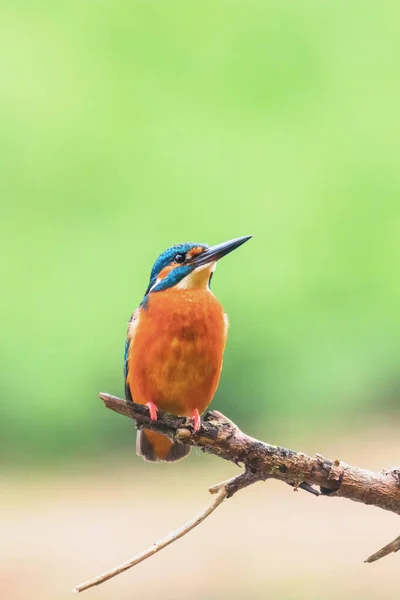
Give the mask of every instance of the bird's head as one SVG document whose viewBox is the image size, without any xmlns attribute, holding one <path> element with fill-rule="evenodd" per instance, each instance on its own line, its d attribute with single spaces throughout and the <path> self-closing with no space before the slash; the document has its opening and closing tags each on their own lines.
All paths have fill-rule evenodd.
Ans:
<svg viewBox="0 0 400 600">
<path fill-rule="evenodd" d="M 214 246 L 199 243 L 189 242 L 178 244 L 164 251 L 156 260 L 151 271 L 150 280 L 145 296 L 150 293 L 162 291 L 172 288 L 183 289 L 204 288 L 208 286 L 212 275 L 216 267 L 216 262 L 221 258 L 237 248 L 250 239 L 252 235 L 240 237 Z"/>
</svg>

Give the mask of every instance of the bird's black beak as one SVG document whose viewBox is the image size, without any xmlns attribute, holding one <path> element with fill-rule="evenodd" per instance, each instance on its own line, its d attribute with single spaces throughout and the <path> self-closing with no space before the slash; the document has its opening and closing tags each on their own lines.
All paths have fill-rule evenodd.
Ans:
<svg viewBox="0 0 400 600">
<path fill-rule="evenodd" d="M 207 249 L 201 254 L 193 258 L 190 264 L 196 267 L 214 262 L 218 260 L 231 252 L 246 242 L 254 236 L 248 235 L 230 240 L 226 242 L 213 246 Z"/>
</svg>

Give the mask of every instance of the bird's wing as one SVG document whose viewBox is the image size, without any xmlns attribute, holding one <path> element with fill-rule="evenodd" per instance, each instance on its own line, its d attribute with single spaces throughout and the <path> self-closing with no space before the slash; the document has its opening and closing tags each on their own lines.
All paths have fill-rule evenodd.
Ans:
<svg viewBox="0 0 400 600">
<path fill-rule="evenodd" d="M 127 400 L 132 400 L 130 392 L 129 385 L 127 380 L 128 376 L 128 361 L 130 349 L 134 338 L 137 326 L 139 322 L 140 308 L 132 314 L 130 319 L 128 323 L 127 336 L 125 344 L 124 357 L 124 369 L 125 391 L 125 395 Z"/>
</svg>

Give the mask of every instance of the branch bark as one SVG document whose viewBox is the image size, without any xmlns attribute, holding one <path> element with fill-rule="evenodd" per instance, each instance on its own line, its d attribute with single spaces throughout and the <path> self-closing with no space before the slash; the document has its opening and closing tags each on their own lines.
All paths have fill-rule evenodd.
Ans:
<svg viewBox="0 0 400 600">
<path fill-rule="evenodd" d="M 211 505 L 191 521 L 134 558 L 104 574 L 76 587 L 74 591 L 79 592 L 94 586 L 126 570 L 151 556 L 187 533 L 209 516 L 225 499 L 230 497 L 239 490 L 258 481 L 264 481 L 271 478 L 282 481 L 296 489 L 300 488 L 317 496 L 321 495 L 332 498 L 340 497 L 393 512 L 400 515 L 400 477 L 398 469 L 387 470 L 377 473 L 351 466 L 337 459 L 333 461 L 318 454 L 311 456 L 278 446 L 274 446 L 246 435 L 229 419 L 217 411 L 207 412 L 202 421 L 200 430 L 195 433 L 191 421 L 186 418 L 159 411 L 157 421 L 151 421 L 147 407 L 127 401 L 103 392 L 100 396 L 107 408 L 134 420 L 139 430 L 143 428 L 164 434 L 172 440 L 201 448 L 205 452 L 235 463 L 244 467 L 244 472 L 234 478 L 211 487 L 209 491 L 216 496 Z M 373 562 L 400 549 L 400 537 L 395 540 L 368 558 L 365 562 Z"/>
</svg>

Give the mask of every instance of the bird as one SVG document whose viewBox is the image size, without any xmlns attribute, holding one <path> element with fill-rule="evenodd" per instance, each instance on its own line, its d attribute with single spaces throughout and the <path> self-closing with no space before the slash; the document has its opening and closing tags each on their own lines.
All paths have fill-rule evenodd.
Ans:
<svg viewBox="0 0 400 600">
<path fill-rule="evenodd" d="M 224 309 L 211 290 L 210 283 L 218 261 L 253 237 L 248 235 L 213 246 L 194 242 L 179 243 L 162 252 L 153 265 L 148 286 L 142 301 L 129 319 L 124 357 L 125 400 L 148 406 L 150 420 L 155 421 L 159 410 L 190 418 L 196 432 L 201 426 L 201 415 L 209 405 L 218 387 L 229 322 Z M 137 433 L 136 453 L 148 461 L 161 461 L 174 462 L 187 456 L 190 451 L 190 445 L 172 441 L 161 433 L 140 429 Z"/>
</svg>

